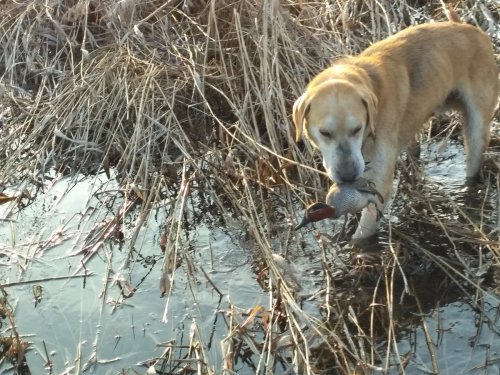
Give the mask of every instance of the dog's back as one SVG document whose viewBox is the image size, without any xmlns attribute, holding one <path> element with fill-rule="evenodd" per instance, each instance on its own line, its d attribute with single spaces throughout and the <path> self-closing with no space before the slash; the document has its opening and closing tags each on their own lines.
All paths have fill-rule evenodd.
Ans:
<svg viewBox="0 0 500 375">
<path fill-rule="evenodd" d="M 407 92 L 407 102 L 401 104 L 407 110 L 400 122 L 400 146 L 406 145 L 413 136 L 416 125 L 424 123 L 431 114 L 449 109 L 459 110 L 464 116 L 466 145 L 467 150 L 472 145 L 486 147 L 489 140 L 489 124 L 498 100 L 498 69 L 495 62 L 492 44 L 487 34 L 478 28 L 458 21 L 453 16 L 451 21 L 430 23 L 411 27 L 371 46 L 358 56 L 352 59 L 349 63 L 361 66 L 370 73 L 373 82 L 390 83 L 390 87 L 375 87 L 375 90 L 383 94 L 378 96 L 386 97 L 387 91 L 396 91 L 400 93 L 397 100 L 404 100 Z M 467 176 L 477 173 L 480 162 L 475 158 L 469 162 Z M 398 81 L 379 78 L 389 76 L 398 71 Z"/>
</svg>

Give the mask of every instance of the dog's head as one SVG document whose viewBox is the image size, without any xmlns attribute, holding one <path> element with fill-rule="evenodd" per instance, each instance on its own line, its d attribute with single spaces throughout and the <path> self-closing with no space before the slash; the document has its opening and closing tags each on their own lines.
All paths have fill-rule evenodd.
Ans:
<svg viewBox="0 0 500 375">
<path fill-rule="evenodd" d="M 378 101 L 372 91 L 358 84 L 353 84 L 346 80 L 330 79 L 309 86 L 305 93 L 294 104 L 292 117 L 296 130 L 296 140 L 298 141 L 302 138 L 302 134 L 317 148 L 321 151 L 323 158 L 323 164 L 330 178 L 337 183 L 352 182 L 363 174 L 365 167 L 362 151 L 363 141 L 370 134 L 375 135 L 375 112 Z"/>
</svg>

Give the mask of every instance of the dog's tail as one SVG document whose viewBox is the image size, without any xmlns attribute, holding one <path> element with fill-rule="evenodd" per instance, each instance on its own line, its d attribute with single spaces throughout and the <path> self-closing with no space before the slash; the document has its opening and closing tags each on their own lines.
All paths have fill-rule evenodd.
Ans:
<svg viewBox="0 0 500 375">
<path fill-rule="evenodd" d="M 462 23 L 462 21 L 460 17 L 456 11 L 454 9 L 451 3 L 447 5 L 445 3 L 443 0 L 441 0 L 441 4 L 443 7 L 443 9 L 446 14 L 449 21 L 457 23 Z"/>
</svg>

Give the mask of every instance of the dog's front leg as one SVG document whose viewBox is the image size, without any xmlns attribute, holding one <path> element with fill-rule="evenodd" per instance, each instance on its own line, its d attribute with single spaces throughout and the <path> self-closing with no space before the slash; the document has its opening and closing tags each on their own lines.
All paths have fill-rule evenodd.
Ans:
<svg viewBox="0 0 500 375">
<path fill-rule="evenodd" d="M 379 144 L 374 148 L 378 150 L 371 155 L 372 159 L 369 166 L 369 170 L 365 172 L 364 177 L 374 183 L 376 188 L 385 200 L 381 207 L 377 207 L 382 211 L 386 207 L 391 196 L 394 173 L 397 155 L 392 145 Z M 354 240 L 367 238 L 377 233 L 380 216 L 375 214 L 366 208 L 362 212 L 360 221 L 353 237 Z"/>
<path fill-rule="evenodd" d="M 367 209 L 369 208 L 364 208 L 362 212 L 360 221 L 356 230 L 352 238 L 354 240 L 362 239 L 370 237 L 376 234 L 378 229 L 379 219 L 378 221 L 375 215 Z"/>
</svg>

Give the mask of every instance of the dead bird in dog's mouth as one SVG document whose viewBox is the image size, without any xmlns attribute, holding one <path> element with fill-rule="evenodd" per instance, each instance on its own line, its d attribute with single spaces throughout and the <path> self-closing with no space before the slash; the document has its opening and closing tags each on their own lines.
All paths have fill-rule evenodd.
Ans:
<svg viewBox="0 0 500 375">
<path fill-rule="evenodd" d="M 334 184 L 330 188 L 326 198 L 326 203 L 317 202 L 306 208 L 302 221 L 293 230 L 297 230 L 312 222 L 316 222 L 327 218 L 336 219 L 342 216 L 359 212 L 370 204 L 374 204 L 377 211 L 377 220 L 382 214 L 380 207 L 384 204 L 384 200 L 381 194 L 375 188 L 374 184 L 370 181 L 364 178 L 359 178 L 352 183 Z"/>
</svg>

